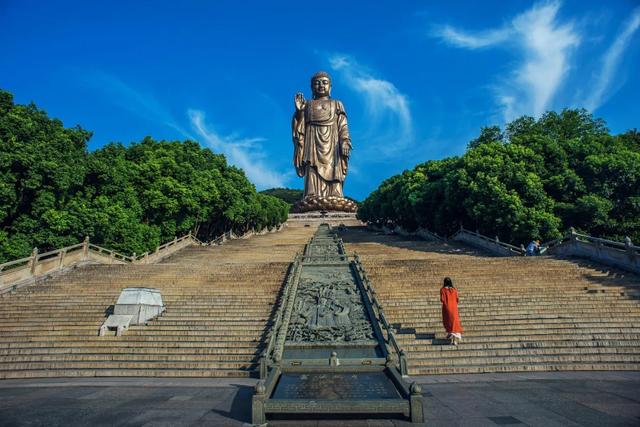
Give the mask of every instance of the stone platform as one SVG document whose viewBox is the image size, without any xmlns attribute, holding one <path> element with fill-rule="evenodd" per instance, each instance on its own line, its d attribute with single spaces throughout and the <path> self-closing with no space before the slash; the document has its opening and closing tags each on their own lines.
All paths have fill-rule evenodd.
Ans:
<svg viewBox="0 0 640 427">
<path fill-rule="evenodd" d="M 5 426 L 157 426 L 224 426 L 247 427 L 251 417 L 251 395 L 257 379 L 225 378 L 202 379 L 192 378 L 173 379 L 151 378 L 72 378 L 64 379 L 0 380 L 0 425 Z M 637 392 L 640 387 L 640 372 L 554 372 L 546 373 L 459 375 L 414 377 L 423 386 L 425 425 L 434 426 L 598 426 L 637 426 L 640 419 L 640 400 Z M 276 420 L 269 423 L 272 427 L 287 426 L 298 427 L 321 426 L 386 427 L 415 425 L 403 420 Z"/>
</svg>

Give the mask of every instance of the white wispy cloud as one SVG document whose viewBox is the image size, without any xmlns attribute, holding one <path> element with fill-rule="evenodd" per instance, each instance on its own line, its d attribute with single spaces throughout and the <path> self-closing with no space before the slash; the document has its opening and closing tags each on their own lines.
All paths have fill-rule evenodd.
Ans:
<svg viewBox="0 0 640 427">
<path fill-rule="evenodd" d="M 176 130 L 187 139 L 196 141 L 200 140 L 214 151 L 225 155 L 229 163 L 243 169 L 249 180 L 253 182 L 259 190 L 272 187 L 283 187 L 289 175 L 279 173 L 265 161 L 262 146 L 263 138 L 242 138 L 234 134 L 223 136 L 214 131 L 205 121 L 205 113 L 195 109 L 189 109 L 187 113 L 191 127 L 197 136 L 184 128 L 174 117 L 152 93 L 145 92 L 126 83 L 114 75 L 101 71 L 84 71 L 82 75 L 85 82 L 100 91 L 113 103 L 119 107 L 139 117 L 151 122 L 168 126 Z"/>
<path fill-rule="evenodd" d="M 435 36 L 441 38 L 458 47 L 474 49 L 490 46 L 506 41 L 511 34 L 510 28 L 503 28 L 485 31 L 472 34 L 460 31 L 448 25 L 435 28 L 433 34 Z"/>
<path fill-rule="evenodd" d="M 351 56 L 340 54 L 332 54 L 329 59 L 330 67 L 339 73 L 342 78 L 352 89 L 363 97 L 367 114 L 368 127 L 366 138 L 370 149 L 373 144 L 386 155 L 391 155 L 398 152 L 410 144 L 413 139 L 413 123 L 407 96 L 399 91 L 394 84 L 386 80 L 375 77 L 364 67 L 359 64 Z"/>
<path fill-rule="evenodd" d="M 496 97 L 503 110 L 503 118 L 506 122 L 522 114 L 539 116 L 548 109 L 556 93 L 567 76 L 570 69 L 570 56 L 573 50 L 579 46 L 581 37 L 573 22 L 558 22 L 559 1 L 537 3 L 530 9 L 515 17 L 506 26 L 478 33 L 472 33 L 448 27 L 438 30 L 434 34 L 446 42 L 455 46 L 471 49 L 500 45 L 515 46 L 521 58 L 516 67 L 496 88 Z"/>
<path fill-rule="evenodd" d="M 584 104 L 586 108 L 593 111 L 599 107 L 606 99 L 611 94 L 606 92 L 611 88 L 612 81 L 616 75 L 616 71 L 623 53 L 629 45 L 632 38 L 640 26 L 640 7 L 635 9 L 624 25 L 622 30 L 602 57 L 601 68 L 592 92 L 586 100 Z"/>
<path fill-rule="evenodd" d="M 281 174 L 265 162 L 261 144 L 264 140 L 263 138 L 240 138 L 236 135 L 222 136 L 206 123 L 206 117 L 204 112 L 200 110 L 190 109 L 188 113 L 191 124 L 193 128 L 209 147 L 215 151 L 225 155 L 230 163 L 244 170 L 247 176 L 256 186 L 259 190 L 274 187 L 283 187 L 288 177 L 287 174 Z"/>
</svg>

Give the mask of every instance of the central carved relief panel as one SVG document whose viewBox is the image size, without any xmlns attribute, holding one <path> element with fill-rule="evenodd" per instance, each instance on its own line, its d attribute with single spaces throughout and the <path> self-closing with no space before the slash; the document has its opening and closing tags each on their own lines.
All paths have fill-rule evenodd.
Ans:
<svg viewBox="0 0 640 427">
<path fill-rule="evenodd" d="M 298 343 L 318 344 L 331 343 L 367 343 L 374 339 L 373 329 L 350 268 L 346 265 L 344 268 L 307 266 L 300 277 L 293 311 L 289 325 L 287 336 L 288 341 Z"/>
</svg>

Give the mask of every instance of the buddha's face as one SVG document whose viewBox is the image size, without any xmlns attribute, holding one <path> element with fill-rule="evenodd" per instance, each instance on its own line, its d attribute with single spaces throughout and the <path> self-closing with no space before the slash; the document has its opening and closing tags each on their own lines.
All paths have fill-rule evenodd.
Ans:
<svg viewBox="0 0 640 427">
<path fill-rule="evenodd" d="M 313 80 L 312 85 L 311 84 L 314 98 L 330 96 L 331 86 L 331 82 L 329 78 L 325 77 L 320 77 Z"/>
</svg>

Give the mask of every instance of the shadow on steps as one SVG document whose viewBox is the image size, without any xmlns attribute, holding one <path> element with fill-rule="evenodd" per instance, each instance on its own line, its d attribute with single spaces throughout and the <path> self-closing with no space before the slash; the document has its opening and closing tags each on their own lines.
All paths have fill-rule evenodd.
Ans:
<svg viewBox="0 0 640 427">
<path fill-rule="evenodd" d="M 459 243 L 454 241 L 440 242 L 427 241 L 417 236 L 405 236 L 394 234 L 384 234 L 386 233 L 370 230 L 364 226 L 347 226 L 341 230 L 337 229 L 338 234 L 345 244 L 354 243 L 358 244 L 367 243 L 375 243 L 408 250 L 456 255 L 470 255 L 484 257 L 493 257 L 493 255 L 477 249 Z"/>
</svg>

